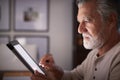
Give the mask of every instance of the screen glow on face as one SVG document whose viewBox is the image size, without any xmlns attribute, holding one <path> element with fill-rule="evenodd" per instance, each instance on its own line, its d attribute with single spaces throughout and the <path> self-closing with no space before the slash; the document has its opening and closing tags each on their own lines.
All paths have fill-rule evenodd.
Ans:
<svg viewBox="0 0 120 80">
<path fill-rule="evenodd" d="M 31 60 L 31 58 L 27 53 L 22 47 L 22 46 L 18 44 L 13 47 L 18 51 L 18 53 L 21 55 L 19 56 L 23 56 L 22 57 L 31 67 L 34 71 L 36 70 L 41 73 L 45 75 L 45 74 L 40 68 L 33 60 L 32 58 Z"/>
</svg>

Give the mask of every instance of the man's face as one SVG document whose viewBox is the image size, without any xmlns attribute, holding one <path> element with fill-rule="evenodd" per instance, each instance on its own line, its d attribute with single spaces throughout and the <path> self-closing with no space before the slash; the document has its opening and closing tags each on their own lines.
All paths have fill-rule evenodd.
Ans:
<svg viewBox="0 0 120 80">
<path fill-rule="evenodd" d="M 96 5 L 93 4 L 95 3 L 89 2 L 87 3 L 86 3 L 80 6 L 79 7 L 77 18 L 77 19 L 79 23 L 78 32 L 82 34 L 83 38 L 83 43 L 85 48 L 88 49 L 101 48 L 103 45 L 105 41 L 105 35 L 107 28 L 106 29 L 107 23 L 103 23 L 103 21 L 101 15 L 97 12 Z"/>
</svg>

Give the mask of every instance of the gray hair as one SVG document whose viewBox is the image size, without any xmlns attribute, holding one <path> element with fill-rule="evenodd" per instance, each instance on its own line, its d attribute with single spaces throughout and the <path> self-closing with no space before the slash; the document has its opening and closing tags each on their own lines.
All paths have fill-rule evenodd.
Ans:
<svg viewBox="0 0 120 80">
<path fill-rule="evenodd" d="M 119 9 L 118 11 L 119 8 L 118 7 L 119 3 L 118 5 L 118 0 L 96 0 L 97 6 L 97 10 L 103 18 L 104 21 L 106 21 L 106 20 L 112 12 L 113 13 L 114 13 L 118 16 L 119 13 Z M 92 0 L 77 0 L 77 4 L 80 5 L 81 5 L 87 2 L 94 1 Z M 118 18 L 119 17 L 117 17 L 117 18 Z"/>
</svg>

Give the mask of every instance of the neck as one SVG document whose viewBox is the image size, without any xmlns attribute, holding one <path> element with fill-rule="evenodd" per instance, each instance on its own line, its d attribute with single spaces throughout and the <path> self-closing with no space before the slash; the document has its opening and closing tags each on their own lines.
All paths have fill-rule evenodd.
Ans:
<svg viewBox="0 0 120 80">
<path fill-rule="evenodd" d="M 120 41 L 120 36 L 118 32 L 115 34 L 110 35 L 111 37 L 110 36 L 109 38 L 103 46 L 104 47 L 99 48 L 99 53 L 98 51 L 99 56 L 103 55 L 104 54 L 114 46 Z M 112 37 L 113 36 L 113 39 Z"/>
</svg>

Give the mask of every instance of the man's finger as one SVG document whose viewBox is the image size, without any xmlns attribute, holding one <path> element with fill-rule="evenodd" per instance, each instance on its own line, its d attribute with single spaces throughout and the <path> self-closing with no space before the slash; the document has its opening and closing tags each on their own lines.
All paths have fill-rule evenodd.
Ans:
<svg viewBox="0 0 120 80">
<path fill-rule="evenodd" d="M 47 66 L 49 64 L 54 64 L 54 60 L 52 55 L 51 54 L 47 54 L 41 58 L 40 63 L 41 64 L 45 66 Z"/>
</svg>

